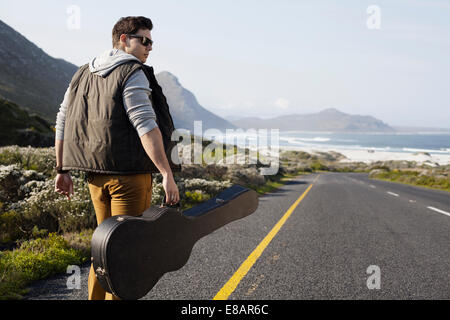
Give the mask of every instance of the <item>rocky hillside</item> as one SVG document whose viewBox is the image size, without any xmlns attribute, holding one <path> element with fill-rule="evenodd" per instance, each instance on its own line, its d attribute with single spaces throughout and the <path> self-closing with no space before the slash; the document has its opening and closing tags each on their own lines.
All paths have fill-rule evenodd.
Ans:
<svg viewBox="0 0 450 320">
<path fill-rule="evenodd" d="M 231 129 L 237 128 L 233 124 L 229 122 L 209 111 L 200 105 L 193 93 L 183 87 L 175 76 L 169 72 L 165 71 L 157 74 L 156 75 L 158 82 L 162 88 L 164 93 L 167 98 L 176 128 L 184 128 L 190 130 L 193 134 L 194 121 L 198 120 L 202 120 L 202 129 L 216 128 L 223 131 L 228 128 Z"/>
<path fill-rule="evenodd" d="M 39 114 L 50 121 L 55 121 L 57 111 L 64 95 L 66 89 L 73 75 L 78 67 L 64 60 L 52 58 L 36 45 L 28 40 L 23 36 L 0 20 L 0 96 L 14 102 L 23 107 Z"/>
</svg>

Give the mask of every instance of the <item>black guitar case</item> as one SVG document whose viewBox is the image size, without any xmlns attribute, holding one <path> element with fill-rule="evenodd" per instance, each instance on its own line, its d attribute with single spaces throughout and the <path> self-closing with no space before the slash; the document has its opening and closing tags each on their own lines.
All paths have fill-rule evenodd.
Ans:
<svg viewBox="0 0 450 320">
<path fill-rule="evenodd" d="M 246 217 L 255 211 L 258 206 L 258 196 L 255 191 L 239 185 L 235 185 L 223 191 L 217 196 L 197 206 L 182 212 L 179 207 L 161 206 L 151 206 L 140 216 L 115 215 L 105 220 L 97 227 L 92 237 L 91 248 L 94 269 L 98 280 L 104 289 L 122 299 L 131 300 L 139 299 L 148 293 L 165 273 L 180 269 L 187 263 L 193 247 L 198 240 L 232 221 Z"/>
</svg>

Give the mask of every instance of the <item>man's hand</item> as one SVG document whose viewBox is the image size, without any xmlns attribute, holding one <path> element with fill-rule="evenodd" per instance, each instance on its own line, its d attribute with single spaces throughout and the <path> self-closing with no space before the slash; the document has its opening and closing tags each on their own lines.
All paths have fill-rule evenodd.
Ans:
<svg viewBox="0 0 450 320">
<path fill-rule="evenodd" d="M 66 174 L 57 174 L 56 178 L 55 179 L 55 191 L 59 193 L 67 196 L 70 201 L 70 196 L 74 194 L 73 187 L 73 183 L 69 173 L 64 173 Z"/>
<path fill-rule="evenodd" d="M 169 205 L 173 205 L 179 202 L 180 198 L 178 188 L 175 182 L 172 174 L 168 175 L 163 175 L 163 180 L 162 184 L 166 194 L 166 201 Z"/>
</svg>

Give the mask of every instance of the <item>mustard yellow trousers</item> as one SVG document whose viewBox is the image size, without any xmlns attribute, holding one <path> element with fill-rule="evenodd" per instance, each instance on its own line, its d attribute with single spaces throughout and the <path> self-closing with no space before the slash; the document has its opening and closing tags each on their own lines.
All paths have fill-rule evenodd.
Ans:
<svg viewBox="0 0 450 320">
<path fill-rule="evenodd" d="M 146 209 L 150 207 L 152 191 L 152 177 L 150 173 L 146 174 L 126 175 L 113 175 L 90 173 L 88 175 L 88 184 L 92 201 L 94 206 L 98 225 L 100 225 L 103 221 L 109 217 L 117 215 L 126 215 L 137 216 L 142 214 Z M 88 282 L 89 300 L 120 300 L 119 298 L 110 293 L 106 292 L 97 280 L 92 264 L 91 266 Z"/>
</svg>

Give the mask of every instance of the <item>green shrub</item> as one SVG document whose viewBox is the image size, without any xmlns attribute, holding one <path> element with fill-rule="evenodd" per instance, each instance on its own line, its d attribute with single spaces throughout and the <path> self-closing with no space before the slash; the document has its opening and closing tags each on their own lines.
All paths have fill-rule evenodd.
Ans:
<svg viewBox="0 0 450 320">
<path fill-rule="evenodd" d="M 213 196 L 201 190 L 196 190 L 192 191 L 185 191 L 184 193 L 184 197 L 181 197 L 180 204 L 183 211 L 191 208 L 205 201 L 209 200 Z"/>
<path fill-rule="evenodd" d="M 42 185 L 29 191 L 23 200 L 9 204 L 2 214 L 0 210 L 0 242 L 11 242 L 20 239 L 32 239 L 46 234 L 46 232 L 57 232 L 61 233 L 72 232 L 77 232 L 87 229 L 91 229 L 96 227 L 96 218 L 88 187 L 81 178 L 72 177 L 75 193 L 70 200 L 54 191 L 54 179 L 47 179 Z"/>
<path fill-rule="evenodd" d="M 421 186 L 439 189 L 450 191 L 450 178 L 444 175 L 436 176 L 432 174 L 427 175 L 423 174 L 419 175 L 419 172 L 410 170 L 403 171 L 398 169 L 392 169 L 394 170 L 381 172 L 373 176 L 373 178 L 385 179 L 386 180 L 404 183 Z"/>
<path fill-rule="evenodd" d="M 315 171 L 322 170 L 328 170 L 328 167 L 324 165 L 319 161 L 314 161 L 311 165 L 311 169 Z"/>
<path fill-rule="evenodd" d="M 380 169 L 383 170 L 390 171 L 390 168 L 388 166 L 384 165 L 376 165 L 372 167 L 370 167 L 370 170 Z"/>
<path fill-rule="evenodd" d="M 80 232 L 69 232 L 64 234 L 63 236 L 64 238 L 67 242 L 70 247 L 82 253 L 82 255 L 86 257 L 90 257 L 91 251 L 91 241 L 94 230 L 95 229 L 87 229 Z"/>
<path fill-rule="evenodd" d="M 31 281 L 45 278 L 53 274 L 65 272 L 68 265 L 77 265 L 86 261 L 87 257 L 81 252 L 70 247 L 64 238 L 52 232 L 47 238 L 41 238 L 22 242 L 19 248 L 12 251 L 5 251 L 0 253 L 0 299 L 10 299 L 19 298 L 25 292 L 24 286 Z"/>
<path fill-rule="evenodd" d="M 48 238 L 40 238 L 28 241 L 24 241 L 20 246 L 18 250 L 7 252 L 6 257 L 11 259 L 15 267 L 15 269 L 21 272 L 23 277 L 28 281 L 44 278 L 52 274 L 60 272 L 64 272 L 67 265 L 80 263 L 86 260 L 79 252 L 70 247 L 63 237 L 54 233 L 50 233 Z"/>
<path fill-rule="evenodd" d="M 7 243 L 15 241 L 22 238 L 25 233 L 19 228 L 21 219 L 19 214 L 15 210 L 11 210 L 6 212 L 0 213 L 0 243 Z"/>
<path fill-rule="evenodd" d="M 53 169 L 56 164 L 56 160 L 55 151 L 54 147 L 48 148 L 18 147 L 20 146 L 9 146 L 5 147 L 0 147 L 0 165 L 4 165 L 19 164 L 23 169 L 28 170 L 35 170 L 39 171 L 43 173 L 47 176 L 50 176 L 55 173 Z"/>
</svg>

